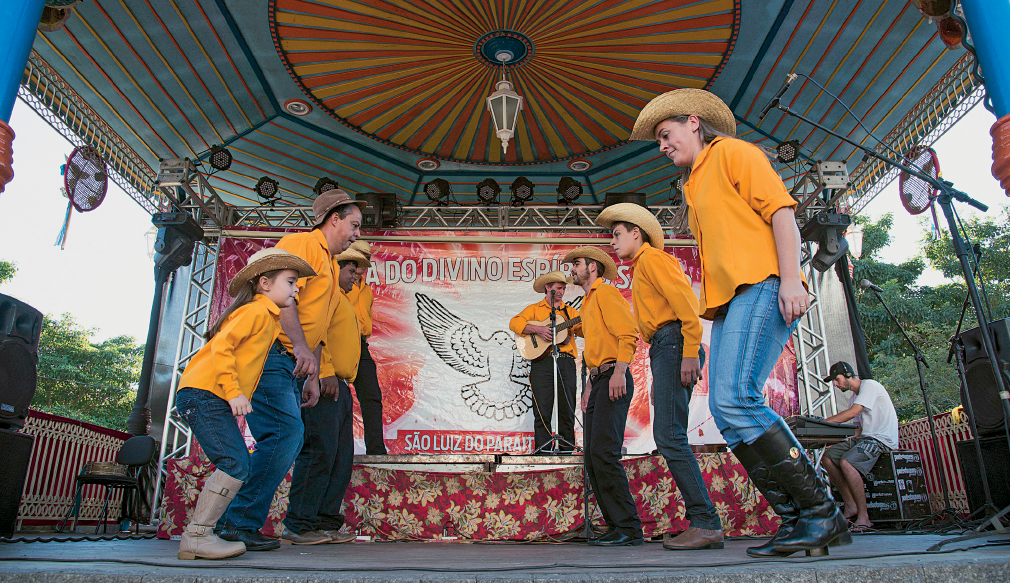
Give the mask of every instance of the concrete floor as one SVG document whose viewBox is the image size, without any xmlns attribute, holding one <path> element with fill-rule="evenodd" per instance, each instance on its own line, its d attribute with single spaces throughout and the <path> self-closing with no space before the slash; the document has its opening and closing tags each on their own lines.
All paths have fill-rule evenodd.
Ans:
<svg viewBox="0 0 1010 583">
<path fill-rule="evenodd" d="M 928 547 L 949 537 L 935 535 L 861 534 L 849 546 L 832 548 L 830 557 L 753 560 L 744 553 L 754 540 L 728 540 L 723 551 L 669 552 L 655 542 L 639 547 L 608 549 L 577 544 L 501 544 L 360 542 L 309 547 L 285 546 L 278 551 L 251 553 L 227 561 L 180 561 L 175 558 L 178 542 L 161 540 L 104 541 L 69 543 L 0 543 L 0 583 L 54 583 L 88 581 L 107 583 L 285 582 L 348 581 L 359 583 L 439 581 L 444 583 L 488 581 L 499 583 L 542 580 L 609 582 L 652 581 L 773 582 L 778 581 L 839 582 L 1010 582 L 1010 536 L 993 536 L 943 547 L 952 552 L 926 553 Z"/>
</svg>

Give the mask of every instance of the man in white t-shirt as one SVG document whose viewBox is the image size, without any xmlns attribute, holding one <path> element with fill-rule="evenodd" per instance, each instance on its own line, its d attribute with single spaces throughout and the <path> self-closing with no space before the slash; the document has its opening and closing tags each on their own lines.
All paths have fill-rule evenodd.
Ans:
<svg viewBox="0 0 1010 583">
<path fill-rule="evenodd" d="M 852 392 L 848 409 L 826 419 L 830 422 L 841 423 L 851 422 L 859 425 L 855 436 L 844 442 L 828 447 L 822 460 L 823 465 L 842 497 L 845 504 L 844 514 L 846 518 L 852 521 L 852 530 L 860 531 L 874 526 L 868 518 L 863 477 L 868 475 L 881 454 L 898 447 L 898 419 L 891 400 L 885 388 L 874 380 L 857 378 L 850 364 L 842 360 L 833 364 L 824 382 L 832 382 L 839 390 Z"/>
</svg>

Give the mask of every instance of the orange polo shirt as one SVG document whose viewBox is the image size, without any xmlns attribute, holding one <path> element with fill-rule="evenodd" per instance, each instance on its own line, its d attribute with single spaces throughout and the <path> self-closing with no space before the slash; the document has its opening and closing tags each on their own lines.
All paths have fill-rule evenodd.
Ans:
<svg viewBox="0 0 1010 583">
<path fill-rule="evenodd" d="M 349 382 L 353 382 L 356 377 L 361 354 L 360 330 L 354 308 L 346 295 L 341 292 L 338 296 L 337 304 L 327 330 L 327 340 L 323 347 L 320 363 L 320 378 L 335 376 Z"/>
<path fill-rule="evenodd" d="M 362 280 L 355 284 L 350 292 L 346 295 L 353 306 L 361 331 L 361 335 L 367 338 L 371 336 L 372 332 L 372 309 L 374 300 L 374 296 L 372 288 Z"/>
<path fill-rule="evenodd" d="M 702 336 L 702 329 L 698 314 L 698 299 L 691 286 L 690 280 L 677 259 L 663 251 L 644 243 L 633 258 L 633 270 L 632 295 L 634 310 L 643 339 L 647 344 L 658 329 L 671 322 L 681 320 L 684 340 L 683 357 L 697 358 Z"/>
<path fill-rule="evenodd" d="M 791 197 L 763 151 L 753 144 L 734 138 L 718 137 L 700 152 L 692 168 L 690 178 L 683 186 L 686 201 L 690 208 L 690 227 L 698 243 L 703 275 L 699 312 L 707 319 L 713 319 L 717 309 L 733 299 L 739 286 L 758 283 L 771 276 L 780 275 L 777 252 L 771 223 L 772 215 L 781 208 L 796 208 L 797 202 Z"/>
<path fill-rule="evenodd" d="M 297 308 L 299 317 L 309 350 L 314 350 L 325 338 L 327 329 L 333 310 L 336 306 L 338 287 L 336 280 L 336 275 L 326 239 L 317 228 L 309 232 L 296 233 L 284 236 L 275 247 L 283 249 L 305 260 L 317 272 L 316 276 L 298 279 L 299 288 Z M 289 338 L 282 330 L 279 339 L 288 350 L 292 350 L 293 346 Z"/>
<path fill-rule="evenodd" d="M 617 289 L 599 278 L 592 285 L 582 304 L 582 335 L 585 339 L 583 359 L 588 368 L 595 368 L 605 363 L 614 361 L 631 363 L 637 347 L 638 329 L 628 303 Z"/>
<path fill-rule="evenodd" d="M 521 312 L 510 320 L 509 329 L 520 335 L 530 321 L 549 321 L 551 309 L 546 297 L 538 303 L 529 305 Z M 570 320 L 579 316 L 579 311 L 567 304 L 557 310 L 557 324 L 561 324 L 566 320 Z M 559 347 L 560 352 L 568 354 L 574 358 L 578 357 L 577 348 L 574 341 L 570 340 Z M 569 329 L 569 339 L 580 328 L 582 324 L 578 324 Z"/>
<path fill-rule="evenodd" d="M 214 337 L 206 343 L 188 363 L 179 382 L 179 387 L 207 390 L 226 401 L 243 394 L 250 399 L 258 384 L 270 348 L 280 333 L 279 315 L 281 310 L 273 301 L 261 294 L 256 294 L 253 301 L 240 307 L 230 314 Z"/>
</svg>

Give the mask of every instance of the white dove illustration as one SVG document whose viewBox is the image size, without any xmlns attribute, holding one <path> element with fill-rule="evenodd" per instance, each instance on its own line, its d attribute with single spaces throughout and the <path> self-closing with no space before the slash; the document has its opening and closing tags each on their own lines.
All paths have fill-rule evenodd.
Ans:
<svg viewBox="0 0 1010 583">
<path fill-rule="evenodd" d="M 521 415 L 532 407 L 532 397 L 528 378 L 531 364 L 520 356 L 512 337 L 506 330 L 497 330 L 488 337 L 483 337 L 473 323 L 463 320 L 450 312 L 438 301 L 418 291 L 416 295 L 418 320 L 422 331 L 430 346 L 445 363 L 458 371 L 481 380 L 461 387 L 461 396 L 472 411 L 484 417 L 499 420 L 510 419 Z"/>
</svg>

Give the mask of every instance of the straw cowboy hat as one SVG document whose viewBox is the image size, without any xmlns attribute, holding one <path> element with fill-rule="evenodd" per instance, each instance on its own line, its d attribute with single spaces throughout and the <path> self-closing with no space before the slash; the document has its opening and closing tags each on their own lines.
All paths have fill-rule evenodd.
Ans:
<svg viewBox="0 0 1010 583">
<path fill-rule="evenodd" d="M 232 297 L 236 296 L 244 284 L 264 273 L 276 270 L 288 269 L 296 271 L 300 278 L 318 275 L 313 268 L 303 259 L 283 249 L 273 247 L 260 250 L 252 255 L 245 266 L 236 274 L 229 286 L 229 292 Z"/>
<path fill-rule="evenodd" d="M 546 285 L 553 283 L 563 283 L 567 285 L 572 283 L 571 279 L 564 274 L 564 272 L 555 270 L 542 275 L 534 280 L 533 285 L 534 290 L 538 293 L 545 293 Z"/>
<path fill-rule="evenodd" d="M 718 97 L 710 92 L 699 89 L 686 88 L 671 91 L 653 98 L 640 112 L 629 139 L 636 140 L 655 141 L 655 127 L 664 120 L 683 115 L 694 115 L 707 122 L 716 129 L 730 136 L 736 137 L 736 120 L 730 108 Z"/>
<path fill-rule="evenodd" d="M 367 258 L 370 259 L 371 254 L 372 254 L 369 242 L 361 239 L 357 239 L 351 244 L 350 248 L 358 251 L 362 254 Z"/>
<path fill-rule="evenodd" d="M 605 267 L 604 273 L 599 275 L 608 280 L 613 280 L 617 278 L 618 273 L 616 264 L 609 254 L 603 251 L 601 248 L 593 246 L 581 246 L 567 253 L 562 261 L 565 263 L 571 263 L 577 258 L 584 258 L 591 259 L 601 262 Z"/>
<path fill-rule="evenodd" d="M 337 255 L 333 259 L 339 263 L 343 261 L 354 261 L 359 268 L 368 268 L 370 265 L 370 261 L 359 251 L 350 246 L 348 249 Z"/>
<path fill-rule="evenodd" d="M 337 207 L 349 204 L 356 204 L 363 210 L 367 205 L 366 201 L 356 200 L 352 199 L 349 194 L 341 189 L 332 189 L 321 193 L 317 196 L 312 206 L 314 217 L 314 223 L 313 228 L 320 226 L 330 211 Z"/>
<path fill-rule="evenodd" d="M 662 250 L 665 244 L 663 229 L 656 217 L 646 208 L 634 203 L 619 203 L 606 208 L 597 216 L 596 224 L 610 230 L 615 222 L 626 222 L 636 225 L 648 236 L 650 245 L 655 248 Z"/>
</svg>

